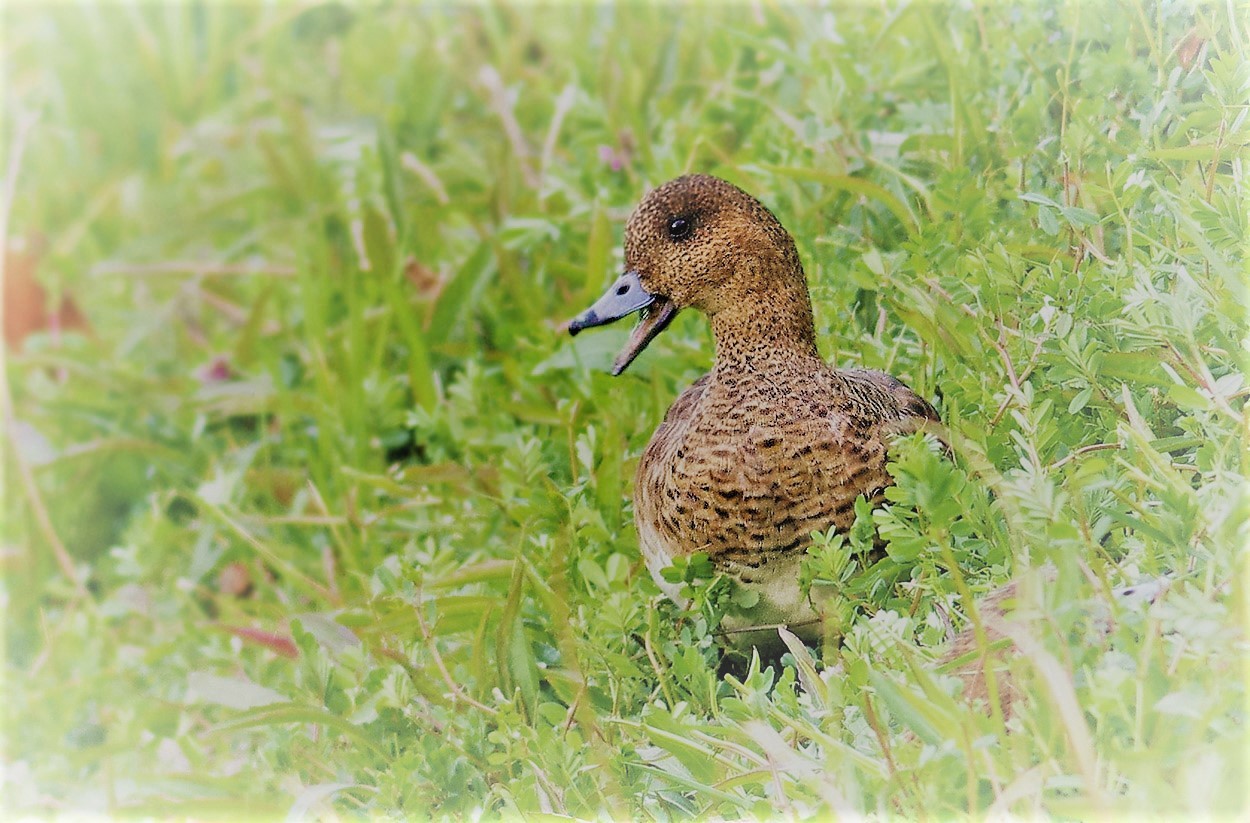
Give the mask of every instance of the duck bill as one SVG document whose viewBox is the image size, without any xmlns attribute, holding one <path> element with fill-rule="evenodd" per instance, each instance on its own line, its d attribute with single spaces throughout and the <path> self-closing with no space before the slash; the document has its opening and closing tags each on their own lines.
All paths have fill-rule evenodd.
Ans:
<svg viewBox="0 0 1250 823">
<path fill-rule="evenodd" d="M 615 360 L 612 371 L 613 376 L 621 374 L 647 345 L 667 327 L 678 311 L 673 303 L 664 297 L 652 294 L 643 287 L 636 271 L 627 271 L 618 278 L 598 301 L 568 324 L 568 332 L 574 336 L 584 329 L 609 324 L 635 312 L 642 311 L 642 318 L 631 334 L 627 344 Z"/>
</svg>

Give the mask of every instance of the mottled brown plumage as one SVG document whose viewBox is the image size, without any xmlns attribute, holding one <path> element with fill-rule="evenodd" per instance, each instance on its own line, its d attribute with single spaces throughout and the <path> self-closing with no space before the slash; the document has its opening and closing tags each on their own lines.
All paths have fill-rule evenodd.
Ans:
<svg viewBox="0 0 1250 823">
<path fill-rule="evenodd" d="M 819 608 L 800 596 L 797 571 L 813 530 L 848 529 L 854 518 L 853 504 L 860 494 L 875 501 L 891 481 L 885 469 L 890 438 L 937 417 L 931 406 L 896 379 L 878 371 L 833 369 L 819 355 L 806 279 L 792 238 L 769 210 L 745 192 L 718 178 L 694 174 L 673 180 L 649 193 L 628 220 L 625 241 L 626 266 L 655 303 L 618 365 L 618 371 L 651 339 L 675 311 L 690 306 L 709 316 L 717 345 L 714 368 L 677 398 L 653 436 L 640 461 L 635 484 L 635 516 L 644 555 L 656 581 L 674 599 L 678 592 L 659 575 L 675 556 L 705 551 L 716 567 L 762 595 L 758 606 L 726 623 L 739 644 L 772 643 L 777 637 L 773 624 L 783 623 L 809 639 L 819 633 Z M 589 311 L 572 330 L 611 321 Z M 595 307 L 603 314 L 612 291 Z M 744 628 L 769 625 L 758 633 Z"/>
</svg>

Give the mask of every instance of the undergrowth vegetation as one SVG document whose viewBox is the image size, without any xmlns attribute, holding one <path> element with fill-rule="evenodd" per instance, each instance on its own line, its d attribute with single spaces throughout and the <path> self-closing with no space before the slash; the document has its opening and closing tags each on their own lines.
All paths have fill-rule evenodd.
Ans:
<svg viewBox="0 0 1250 823">
<path fill-rule="evenodd" d="M 558 815 L 651 819 L 825 814 L 1231 815 L 1241 808 L 1245 760 L 1246 292 L 1247 29 L 1241 3 L 1134 2 L 1046 4 L 658 5 L 6 4 L 4 135 L 13 195 L 6 274 L 33 269 L 51 298 L 72 297 L 90 328 L 35 333 L 8 356 L 3 555 L 5 625 L 3 805 L 12 813 L 102 812 L 129 815 Z M 948 429 L 952 456 L 917 436 L 897 446 L 890 499 L 846 535 L 817 535 L 805 579 L 841 594 L 839 642 L 725 676 L 712 631 L 733 597 L 697 559 L 679 569 L 696 598 L 685 613 L 662 598 L 640 562 L 629 503 L 633 466 L 668 405 L 712 360 L 707 323 L 687 312 L 619 379 L 606 373 L 626 329 L 568 338 L 559 328 L 620 272 L 620 224 L 647 188 L 689 170 L 722 175 L 759 197 L 795 235 L 811 283 L 822 350 L 837 363 L 888 370 L 935 402 Z M 966 703 L 939 656 L 952 631 L 976 624 L 978 598 L 1015 578 L 1021 581 L 1013 711 Z M 889 556 L 867 571 L 859 563 L 876 527 Z"/>
</svg>

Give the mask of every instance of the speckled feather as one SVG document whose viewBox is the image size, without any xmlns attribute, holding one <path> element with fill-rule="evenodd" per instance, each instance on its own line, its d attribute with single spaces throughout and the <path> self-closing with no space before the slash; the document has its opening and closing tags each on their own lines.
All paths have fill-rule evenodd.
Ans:
<svg viewBox="0 0 1250 823">
<path fill-rule="evenodd" d="M 640 460 L 635 485 L 636 522 L 649 568 L 671 596 L 677 593 L 658 576 L 674 556 L 706 551 L 716 567 L 763 593 L 759 607 L 742 624 L 784 623 L 810 627 L 819 622 L 818 610 L 798 596 L 798 564 L 814 530 L 848 529 L 854 518 L 854 503 L 859 494 L 875 501 L 891 481 L 885 469 L 890 438 L 937 417 L 932 407 L 898 380 L 881 372 L 833 369 L 819 357 L 806 279 L 792 238 L 768 209 L 743 191 L 717 178 L 695 175 L 676 179 L 649 193 L 630 218 L 626 233 L 626 262 L 649 291 L 709 315 L 717 344 L 714 368 L 675 400 Z M 667 224 L 678 216 L 694 223 L 690 237 L 676 242 L 666 234 Z"/>
</svg>

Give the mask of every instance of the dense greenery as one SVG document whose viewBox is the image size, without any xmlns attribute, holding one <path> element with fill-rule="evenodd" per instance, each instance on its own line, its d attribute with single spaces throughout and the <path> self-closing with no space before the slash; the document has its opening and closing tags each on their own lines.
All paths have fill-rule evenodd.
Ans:
<svg viewBox="0 0 1250 823">
<path fill-rule="evenodd" d="M 1246 181 L 1250 76 L 1244 6 L 1137 0 L 1119 4 L 867 3 L 825 8 L 763 2 L 726 8 L 176 3 L 5 5 L 5 157 L 25 134 L 8 234 L 24 242 L 49 293 L 74 298 L 92 332 L 34 335 L 6 364 L 14 411 L 4 444 L 5 807 L 32 814 L 74 811 L 215 817 L 312 813 L 754 817 L 825 812 L 940 817 L 962 814 L 1233 814 L 1244 790 L 1246 619 Z M 670 401 L 711 362 L 707 323 L 688 312 L 620 379 L 605 373 L 625 328 L 568 338 L 559 329 L 618 273 L 620 224 L 646 188 L 690 169 L 724 175 L 763 199 L 795 234 L 813 287 L 821 346 L 834 361 L 889 370 L 935 401 L 950 431 L 953 460 L 917 435 L 898 446 L 890 504 L 862 516 L 853 536 L 819 536 L 807 577 L 845 593 L 843 642 L 732 676 L 719 675 L 711 628 L 731 595 L 696 562 L 682 569 L 698 597 L 687 614 L 663 600 L 640 564 L 628 499 L 635 460 Z M 1011 667 L 1022 696 L 1011 718 L 958 701 L 959 682 L 935 664 L 949 631 L 974 618 L 976 596 L 1019 576 L 1026 641 Z M 1160 579 L 1171 584 L 1153 604 L 1122 602 L 1113 589 Z M 875 525 L 890 542 L 888 560 L 865 572 L 857 560 Z M 1050 562 L 1053 582 L 1028 573 Z"/>
</svg>

